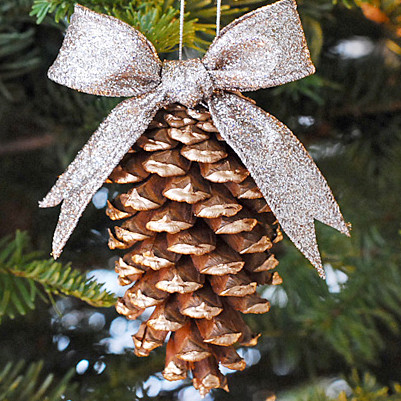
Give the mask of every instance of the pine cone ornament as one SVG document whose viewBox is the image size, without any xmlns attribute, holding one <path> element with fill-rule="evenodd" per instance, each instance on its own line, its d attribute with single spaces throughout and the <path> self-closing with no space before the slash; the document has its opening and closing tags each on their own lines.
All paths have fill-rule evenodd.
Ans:
<svg viewBox="0 0 401 401">
<path fill-rule="evenodd" d="M 276 86 L 308 76 L 314 71 L 294 0 L 282 0 L 244 15 L 221 30 L 202 59 L 172 60 L 161 62 L 153 46 L 142 34 L 118 19 L 99 14 L 77 4 L 57 59 L 49 70 L 49 77 L 56 82 L 86 93 L 108 96 L 129 97 L 114 108 L 40 204 L 41 208 L 63 204 L 53 239 L 53 257 L 58 257 L 92 197 L 105 181 L 132 185 L 108 204 L 107 214 L 111 219 L 122 222 L 110 231 L 109 248 L 128 251 L 115 263 L 120 283 L 130 287 L 118 302 L 117 311 L 130 319 L 136 319 L 146 308 L 154 307 L 152 314 L 133 337 L 137 356 L 145 356 L 167 341 L 164 375 L 169 380 L 183 379 L 191 370 L 194 385 L 203 395 L 213 388 L 227 388 L 225 379 L 219 370 L 218 365 L 240 370 L 246 366 L 235 350 L 236 345 L 253 346 L 258 338 L 243 321 L 242 314 L 267 312 L 270 304 L 255 293 L 258 284 L 278 284 L 282 281 L 275 269 L 278 263 L 271 251 L 274 245 L 282 239 L 281 228 L 295 245 L 324 276 L 314 228 L 315 218 L 349 236 L 348 228 L 326 181 L 301 143 L 285 125 L 243 96 L 241 92 Z"/>
<path fill-rule="evenodd" d="M 281 279 L 275 269 L 279 263 L 271 251 L 274 244 L 283 238 L 275 218 L 252 178 L 235 153 L 220 136 L 207 109 L 201 106 L 191 109 L 174 103 L 159 111 L 147 130 L 111 174 L 108 181 L 120 184 L 133 184 L 129 190 L 119 195 L 108 205 L 107 214 L 113 220 L 123 220 L 110 233 L 109 248 L 129 250 L 115 265 L 121 285 L 130 286 L 117 304 L 116 311 L 130 319 L 135 319 L 149 307 L 155 307 L 152 314 L 133 337 L 136 356 L 148 356 L 151 350 L 163 345 L 168 335 L 164 376 L 168 381 L 186 378 L 188 369 L 192 371 L 193 383 L 203 396 L 213 388 L 227 388 L 226 380 L 219 370 L 218 364 L 240 371 L 245 368 L 245 363 L 235 350 L 235 345 L 252 346 L 256 344 L 258 336 L 252 333 L 240 315 L 251 313 L 260 314 L 269 311 L 269 302 L 256 294 L 257 284 L 281 284 Z"/>
</svg>

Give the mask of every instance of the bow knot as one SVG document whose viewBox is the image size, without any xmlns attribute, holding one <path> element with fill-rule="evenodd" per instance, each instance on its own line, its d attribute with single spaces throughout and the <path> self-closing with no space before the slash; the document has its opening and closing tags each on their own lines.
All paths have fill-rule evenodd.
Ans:
<svg viewBox="0 0 401 401">
<path fill-rule="evenodd" d="M 162 69 L 162 78 L 161 85 L 166 94 L 166 100 L 170 103 L 179 103 L 189 108 L 193 108 L 203 100 L 208 100 L 211 96 L 213 92 L 213 85 L 209 74 L 205 67 L 202 63 L 200 59 L 190 59 L 188 60 L 182 60 L 164 61 Z"/>
</svg>

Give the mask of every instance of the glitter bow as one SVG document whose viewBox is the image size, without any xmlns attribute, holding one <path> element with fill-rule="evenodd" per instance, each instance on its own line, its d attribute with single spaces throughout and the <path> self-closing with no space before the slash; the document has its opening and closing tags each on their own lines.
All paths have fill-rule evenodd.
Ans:
<svg viewBox="0 0 401 401">
<path fill-rule="evenodd" d="M 131 97 L 114 108 L 40 204 L 40 207 L 51 207 L 63 202 L 53 241 L 53 257 L 58 257 L 90 200 L 125 154 L 143 133 L 159 109 L 171 103 L 180 103 L 191 109 L 201 102 L 207 103 L 214 123 L 221 135 L 239 156 L 251 174 L 286 234 L 323 276 L 323 271 L 315 233 L 314 218 L 348 235 L 348 230 L 338 206 L 326 181 L 303 146 L 286 126 L 248 100 L 230 91 L 248 91 L 280 85 L 312 74 L 315 70 L 311 60 L 294 0 L 282 0 L 247 14 L 228 25 L 213 42 L 203 59 L 178 60 L 161 62 L 152 44 L 139 32 L 116 18 L 96 13 L 79 5 L 76 6 L 60 52 L 49 72 L 49 78 L 58 83 L 83 92 L 99 95 Z"/>
</svg>

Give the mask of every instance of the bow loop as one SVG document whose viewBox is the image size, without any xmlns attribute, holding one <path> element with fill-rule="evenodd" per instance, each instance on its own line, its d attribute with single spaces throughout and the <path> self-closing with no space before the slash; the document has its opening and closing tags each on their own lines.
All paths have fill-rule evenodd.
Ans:
<svg viewBox="0 0 401 401">
<path fill-rule="evenodd" d="M 247 14 L 228 25 L 213 42 L 202 61 L 205 66 L 210 72 L 216 88 L 233 91 L 250 91 L 279 85 L 299 79 L 314 73 L 315 69 L 312 63 L 294 0 L 281 0 L 271 5 L 265 6 Z"/>
<path fill-rule="evenodd" d="M 57 58 L 48 73 L 49 78 L 58 83 L 77 90 L 91 94 L 120 97 L 137 96 L 148 92 L 157 86 L 160 81 L 161 62 L 152 44 L 139 32 L 125 23 L 115 18 L 99 14 L 79 5 L 76 5 L 61 49 Z"/>
</svg>

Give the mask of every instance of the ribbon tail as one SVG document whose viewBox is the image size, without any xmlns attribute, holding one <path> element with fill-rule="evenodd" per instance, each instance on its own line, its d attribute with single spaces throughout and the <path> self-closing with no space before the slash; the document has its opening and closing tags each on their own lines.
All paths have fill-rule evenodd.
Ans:
<svg viewBox="0 0 401 401">
<path fill-rule="evenodd" d="M 55 259 L 59 257 L 63 248 L 77 224 L 80 217 L 93 196 L 102 185 L 114 168 L 146 129 L 156 113 L 164 104 L 164 93 L 153 91 L 142 96 L 125 100 L 115 107 L 99 127 L 66 170 L 59 178 L 51 190 L 39 204 L 42 208 L 54 206 L 62 202 L 61 211 L 53 239 L 52 254 Z"/>
<path fill-rule="evenodd" d="M 349 231 L 327 182 L 306 150 L 292 132 L 283 124 L 275 118 L 247 100 L 231 93 L 215 94 L 209 101 L 209 106 L 214 123 L 223 137 L 234 150 L 248 169 L 264 196 L 272 211 L 288 236 L 296 246 L 318 270 L 320 275 L 325 276 L 317 244 L 314 223 L 315 218 L 349 236 Z"/>
</svg>

